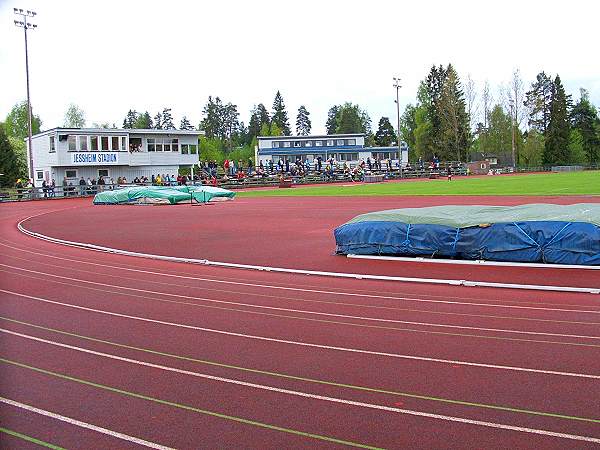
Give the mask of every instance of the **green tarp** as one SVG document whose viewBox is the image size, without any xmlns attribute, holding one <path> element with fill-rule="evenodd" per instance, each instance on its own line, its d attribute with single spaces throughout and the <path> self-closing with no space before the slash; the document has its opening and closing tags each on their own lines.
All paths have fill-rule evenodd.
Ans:
<svg viewBox="0 0 600 450">
<path fill-rule="evenodd" d="M 354 223 L 379 221 L 400 222 L 413 225 L 418 224 L 443 225 L 455 228 L 464 228 L 486 224 L 524 222 L 534 221 L 539 222 L 573 222 L 590 223 L 600 227 L 600 204 L 586 203 L 569 205 L 543 204 L 530 204 L 514 206 L 453 205 L 418 208 L 409 208 L 381 211 L 359 215 L 346 223 Z"/>
<path fill-rule="evenodd" d="M 215 187 L 207 186 L 133 186 L 125 188 L 104 191 L 95 195 L 93 202 L 95 204 L 112 204 L 135 203 L 165 203 L 174 204 L 194 201 L 199 203 L 203 203 L 216 200 L 231 199 L 235 198 L 235 193 L 231 191 Z"/>
</svg>

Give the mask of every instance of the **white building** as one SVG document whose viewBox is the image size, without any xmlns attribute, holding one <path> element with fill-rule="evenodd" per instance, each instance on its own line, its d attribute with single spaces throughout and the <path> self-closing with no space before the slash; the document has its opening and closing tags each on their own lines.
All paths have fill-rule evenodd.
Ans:
<svg viewBox="0 0 600 450">
<path fill-rule="evenodd" d="M 130 183 L 135 177 L 147 176 L 150 180 L 152 175 L 165 174 L 177 176 L 179 167 L 191 167 L 198 162 L 198 139 L 201 132 L 195 131 L 144 129 L 100 129 L 78 128 L 55 128 L 38 134 L 32 137 L 34 180 L 35 186 L 40 186 L 43 180 L 50 181 L 54 179 L 57 185 L 61 185 L 64 177 L 70 183 L 75 185 L 80 178 L 112 178 L 116 181 L 118 177 L 126 177 Z"/>
<path fill-rule="evenodd" d="M 264 164 L 271 159 L 275 164 L 279 159 L 283 161 L 288 160 L 293 163 L 298 157 L 303 161 L 308 159 L 311 163 L 314 158 L 319 156 L 325 161 L 333 157 L 338 162 L 346 161 L 350 164 L 355 164 L 362 160 L 366 161 L 368 157 L 372 159 L 377 158 L 384 160 L 391 159 L 394 164 L 399 161 L 398 146 L 386 147 L 365 147 L 365 134 L 355 134 L 320 135 L 302 136 L 258 136 L 257 163 L 262 160 Z M 403 141 L 401 145 L 402 157 L 402 166 L 408 165 L 408 147 Z"/>
</svg>

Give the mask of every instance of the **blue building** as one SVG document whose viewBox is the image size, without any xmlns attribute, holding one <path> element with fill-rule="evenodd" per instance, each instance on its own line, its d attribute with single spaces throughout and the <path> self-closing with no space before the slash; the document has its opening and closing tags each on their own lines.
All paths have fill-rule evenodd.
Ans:
<svg viewBox="0 0 600 450">
<path fill-rule="evenodd" d="M 303 161 L 311 162 L 318 157 L 325 161 L 331 158 L 338 162 L 346 162 L 351 165 L 355 165 L 362 160 L 366 162 L 367 158 L 373 159 L 378 158 L 383 161 L 391 160 L 394 167 L 399 160 L 398 146 L 386 147 L 365 147 L 365 133 L 357 134 L 316 135 L 304 136 L 259 136 L 256 152 L 256 159 L 259 164 L 261 160 L 265 165 L 270 159 L 275 163 L 280 160 L 293 162 L 299 158 Z M 402 141 L 401 148 L 402 155 L 401 160 L 404 167 L 408 162 L 408 146 Z"/>
</svg>

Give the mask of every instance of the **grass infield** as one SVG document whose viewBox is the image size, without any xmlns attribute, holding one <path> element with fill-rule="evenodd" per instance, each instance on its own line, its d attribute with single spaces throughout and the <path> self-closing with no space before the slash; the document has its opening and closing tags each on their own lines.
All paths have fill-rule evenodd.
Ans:
<svg viewBox="0 0 600 450">
<path fill-rule="evenodd" d="M 585 171 L 581 172 L 510 175 L 471 177 L 459 177 L 449 181 L 445 178 L 436 179 L 408 180 L 401 182 L 388 182 L 372 184 L 358 183 L 349 183 L 300 187 L 294 187 L 290 189 L 278 189 L 250 190 L 236 193 L 241 197 L 284 196 L 371 196 L 394 195 L 530 195 L 538 196 L 549 195 L 600 195 L 600 171 Z"/>
</svg>

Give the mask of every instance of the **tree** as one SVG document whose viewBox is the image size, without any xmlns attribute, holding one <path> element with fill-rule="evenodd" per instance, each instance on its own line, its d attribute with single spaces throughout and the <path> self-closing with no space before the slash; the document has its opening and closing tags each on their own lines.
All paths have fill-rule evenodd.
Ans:
<svg viewBox="0 0 600 450">
<path fill-rule="evenodd" d="M 600 160 L 600 136 L 597 131 L 599 120 L 598 114 L 596 108 L 589 102 L 589 93 L 584 89 L 580 89 L 580 99 L 575 105 L 571 113 L 571 123 L 572 127 L 580 132 L 583 140 L 583 150 L 586 155 L 588 164 L 597 164 Z"/>
<path fill-rule="evenodd" d="M 310 134 L 311 128 L 311 122 L 309 116 L 310 114 L 303 104 L 301 105 L 298 110 L 296 121 L 296 134 L 299 136 L 306 136 Z"/>
<path fill-rule="evenodd" d="M 3 175 L 0 178 L 0 185 L 4 187 L 12 187 L 17 179 L 22 177 L 26 178 L 27 171 L 25 165 L 25 171 L 19 161 L 19 156 L 15 150 L 10 139 L 6 133 L 4 124 L 0 122 L 0 171 Z"/>
<path fill-rule="evenodd" d="M 214 138 L 219 136 L 221 127 L 221 111 L 223 107 L 221 100 L 218 96 L 213 100 L 212 96 L 209 96 L 206 104 L 203 109 L 203 118 L 199 126 L 200 130 L 204 131 L 207 138 Z"/>
<path fill-rule="evenodd" d="M 233 141 L 241 136 L 246 134 L 239 120 L 239 113 L 236 106 L 231 103 L 224 104 L 218 96 L 213 99 L 210 95 L 208 101 L 203 110 L 203 118 L 200 124 L 200 129 L 204 131 L 207 138 L 217 138 L 222 140 L 230 151 L 233 147 Z"/>
<path fill-rule="evenodd" d="M 490 114 L 488 128 L 482 131 L 478 138 L 479 139 L 478 148 L 479 152 L 500 157 L 505 161 L 510 159 L 512 143 L 512 128 L 511 117 L 503 109 L 500 105 L 496 105 L 492 110 Z"/>
<path fill-rule="evenodd" d="M 360 133 L 371 134 L 371 120 L 367 112 L 358 106 L 348 102 L 347 103 L 330 108 L 328 115 L 328 120 L 326 126 L 327 130 L 327 134 L 339 134 Z"/>
<path fill-rule="evenodd" d="M 466 111 L 464 96 L 457 73 L 450 64 L 445 71 L 445 79 L 442 86 L 442 90 L 437 103 L 437 111 L 439 115 L 439 129 L 440 135 L 435 137 L 438 144 L 437 152 L 437 156 L 449 160 L 454 159 L 458 161 L 462 161 L 466 160 L 470 137 L 469 118 Z"/>
<path fill-rule="evenodd" d="M 326 123 L 326 131 L 328 135 L 335 134 L 337 129 L 338 124 L 337 122 L 339 111 L 339 106 L 335 105 L 335 106 L 331 107 L 328 112 L 328 117 Z"/>
<path fill-rule="evenodd" d="M 144 114 L 140 114 L 136 119 L 134 123 L 132 128 L 141 129 L 152 129 L 153 127 L 153 122 L 151 117 L 147 110 Z"/>
<path fill-rule="evenodd" d="M 282 131 L 286 136 L 291 135 L 291 131 L 288 117 L 287 113 L 281 93 L 277 91 L 273 104 L 273 113 L 271 117 L 271 122 L 276 124 Z"/>
<path fill-rule="evenodd" d="M 477 113 L 478 109 L 477 104 L 477 90 L 474 82 L 468 73 L 467 78 L 465 85 L 465 96 L 467 113 L 469 118 L 470 124 L 470 130 L 473 130 L 477 123 Z"/>
<path fill-rule="evenodd" d="M 415 129 L 414 133 L 415 139 L 415 150 L 416 156 L 421 158 L 424 160 L 432 160 L 433 156 L 433 128 L 431 123 L 429 120 L 429 116 L 427 108 L 423 106 L 421 106 L 415 109 Z"/>
<path fill-rule="evenodd" d="M 185 115 L 184 115 L 181 120 L 180 126 L 180 130 L 194 130 L 194 128 L 192 124 L 190 122 Z"/>
<path fill-rule="evenodd" d="M 415 149 L 416 139 L 415 141 L 416 120 L 416 116 L 417 108 L 411 104 L 407 104 L 405 109 L 400 119 L 400 135 L 403 141 L 407 143 L 407 144 L 410 149 Z"/>
<path fill-rule="evenodd" d="M 376 145 L 385 147 L 390 146 L 397 141 L 396 133 L 388 117 L 381 117 L 381 118 L 378 124 L 378 129 L 374 136 L 374 140 Z"/>
<path fill-rule="evenodd" d="M 552 93 L 550 105 L 550 119 L 546 131 L 546 138 L 543 159 L 544 164 L 566 165 L 570 162 L 569 145 L 570 128 L 567 96 L 563 87 L 559 76 L 557 75 L 553 83 Z"/>
<path fill-rule="evenodd" d="M 162 129 L 163 120 L 162 115 L 159 111 L 154 117 L 154 128 L 157 129 Z"/>
<path fill-rule="evenodd" d="M 123 122 L 123 128 L 126 129 L 130 129 L 135 128 L 135 126 L 139 116 L 137 112 L 137 111 L 130 109 L 127 114 Z"/>
<path fill-rule="evenodd" d="M 270 124 L 270 120 L 268 112 L 263 104 L 261 103 L 256 106 L 252 110 L 248 128 L 248 134 L 253 138 L 263 134 L 262 133 L 261 130 L 266 123 L 267 129 Z"/>
<path fill-rule="evenodd" d="M 72 102 L 68 107 L 64 118 L 64 122 L 63 126 L 67 128 L 84 128 L 86 123 L 85 118 L 85 112 Z"/>
<path fill-rule="evenodd" d="M 26 101 L 22 101 L 14 105 L 4 121 L 4 126 L 7 136 L 19 139 L 25 139 L 28 135 L 28 110 Z M 40 132 L 42 123 L 39 116 L 32 114 L 32 135 Z"/>
<path fill-rule="evenodd" d="M 543 71 L 536 76 L 536 81 L 532 83 L 530 91 L 526 92 L 525 96 L 524 105 L 529 110 L 529 126 L 541 132 L 546 136 L 547 129 L 550 123 L 551 115 L 551 107 L 554 85 L 551 79 Z"/>
<path fill-rule="evenodd" d="M 584 149 L 584 139 L 582 133 L 577 129 L 571 129 L 569 136 L 568 148 L 569 156 L 569 163 L 574 164 L 585 164 L 587 161 L 587 157 L 586 153 Z"/>
<path fill-rule="evenodd" d="M 527 132 L 525 141 L 523 146 L 519 153 L 519 164 L 526 167 L 537 167 L 541 165 L 545 142 L 544 135 L 535 129 L 532 129 Z"/>
<path fill-rule="evenodd" d="M 481 101 L 483 121 L 483 128 L 487 128 L 489 121 L 489 117 L 494 101 L 493 97 L 490 90 L 489 82 L 486 80 L 483 87 Z"/>
<path fill-rule="evenodd" d="M 162 114 L 162 127 L 160 128 L 167 130 L 175 130 L 176 128 L 174 124 L 173 119 L 171 112 L 171 108 L 164 108 Z"/>
</svg>

